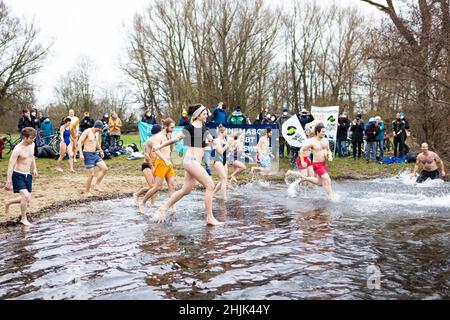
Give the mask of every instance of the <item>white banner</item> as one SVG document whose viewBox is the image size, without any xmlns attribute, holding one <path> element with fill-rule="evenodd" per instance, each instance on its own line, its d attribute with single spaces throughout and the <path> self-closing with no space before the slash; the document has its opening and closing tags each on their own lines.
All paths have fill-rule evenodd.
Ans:
<svg viewBox="0 0 450 320">
<path fill-rule="evenodd" d="M 337 129 L 338 120 L 339 112 L 339 106 L 322 107 L 318 107 L 312 106 L 311 109 L 311 113 L 314 118 L 314 122 L 322 122 L 326 128 L 326 136 L 329 141 L 336 141 Z"/>
<path fill-rule="evenodd" d="M 282 135 L 288 144 L 294 147 L 301 147 L 306 140 L 307 138 L 301 125 L 297 116 L 298 115 L 293 115 L 293 116 L 284 122 L 282 126 Z"/>
</svg>

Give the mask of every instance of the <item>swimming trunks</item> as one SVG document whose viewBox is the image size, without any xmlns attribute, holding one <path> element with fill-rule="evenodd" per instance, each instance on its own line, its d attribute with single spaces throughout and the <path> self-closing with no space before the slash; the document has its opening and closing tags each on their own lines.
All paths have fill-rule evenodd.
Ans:
<svg viewBox="0 0 450 320">
<path fill-rule="evenodd" d="M 266 168 L 270 168 L 271 166 L 271 160 L 270 155 L 266 155 L 268 156 L 262 157 L 260 159 L 260 163 L 262 167 L 266 169 Z"/>
<path fill-rule="evenodd" d="M 84 164 L 86 169 L 90 169 L 95 167 L 97 163 L 98 163 L 103 161 L 99 155 L 95 152 L 83 152 L 84 158 Z"/>
<path fill-rule="evenodd" d="M 25 188 L 28 192 L 32 193 L 32 177 L 31 173 L 26 173 L 18 172 L 14 170 L 12 176 L 13 192 L 18 194 L 20 190 L 24 190 Z"/>
<path fill-rule="evenodd" d="M 163 160 L 159 159 L 158 158 L 155 162 L 155 165 L 154 176 L 158 177 L 163 178 L 173 177 L 175 175 L 174 173 L 174 169 L 166 164 Z"/>
<path fill-rule="evenodd" d="M 311 165 L 313 165 L 313 169 L 319 176 L 320 177 L 327 173 L 327 163 L 325 162 L 315 162 Z"/>
<path fill-rule="evenodd" d="M 312 166 L 312 164 L 309 158 L 307 157 L 303 157 L 303 162 L 307 164 L 306 165 L 304 168 L 301 163 L 300 156 L 298 156 L 297 161 L 298 166 L 300 170 L 306 169 L 310 166 Z"/>
<path fill-rule="evenodd" d="M 153 169 L 152 165 L 147 163 L 148 162 L 144 162 L 141 166 L 141 171 L 143 171 L 147 169 L 153 170 L 151 169 Z"/>
<path fill-rule="evenodd" d="M 433 171 L 428 171 L 422 170 L 419 176 L 416 181 L 416 183 L 421 183 L 428 179 L 429 178 L 433 180 L 439 178 L 439 173 L 437 169 Z"/>
</svg>

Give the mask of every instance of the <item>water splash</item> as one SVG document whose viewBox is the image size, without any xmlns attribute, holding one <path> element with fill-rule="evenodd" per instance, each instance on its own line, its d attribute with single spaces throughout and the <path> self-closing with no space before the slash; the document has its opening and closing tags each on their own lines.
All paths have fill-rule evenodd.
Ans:
<svg viewBox="0 0 450 320">
<path fill-rule="evenodd" d="M 297 180 L 290 184 L 287 190 L 288 196 L 292 198 L 296 197 L 297 196 L 297 192 L 296 189 L 300 182 L 302 182 L 299 180 Z"/>
</svg>

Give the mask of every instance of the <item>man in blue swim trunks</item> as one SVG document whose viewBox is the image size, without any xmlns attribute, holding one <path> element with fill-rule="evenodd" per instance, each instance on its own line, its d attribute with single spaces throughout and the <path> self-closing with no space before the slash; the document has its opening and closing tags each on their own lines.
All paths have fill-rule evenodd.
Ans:
<svg viewBox="0 0 450 320">
<path fill-rule="evenodd" d="M 88 172 L 88 177 L 82 194 L 90 194 L 90 189 L 91 185 L 95 172 L 95 167 L 99 167 L 100 171 L 97 176 L 95 185 L 93 189 L 95 191 L 100 192 L 104 191 L 99 187 L 102 181 L 108 170 L 108 168 L 103 160 L 104 154 L 98 141 L 99 135 L 102 131 L 103 125 L 102 121 L 98 120 L 94 122 L 94 127 L 85 130 L 79 139 L 78 144 L 78 149 L 83 151 L 80 155 L 80 159 L 84 164 Z M 96 152 L 99 150 L 100 155 Z M 81 147 L 84 145 L 84 148 Z"/>
<path fill-rule="evenodd" d="M 10 205 L 20 202 L 21 218 L 20 222 L 29 227 L 31 224 L 27 219 L 26 212 L 31 199 L 32 185 L 32 176 L 38 177 L 38 175 L 34 153 L 35 144 L 34 141 L 36 137 L 36 130 L 30 127 L 26 127 L 21 130 L 22 140 L 14 149 L 9 161 L 7 173 L 7 181 L 4 190 L 9 191 L 12 189 L 14 193 L 20 193 L 20 197 L 5 201 L 5 214 L 8 214 Z M 34 170 L 31 174 L 30 167 Z"/>
</svg>

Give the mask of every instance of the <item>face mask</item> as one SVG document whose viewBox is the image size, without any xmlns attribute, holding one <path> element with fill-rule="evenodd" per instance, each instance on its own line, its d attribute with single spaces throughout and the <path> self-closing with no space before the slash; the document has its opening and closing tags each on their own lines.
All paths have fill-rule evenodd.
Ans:
<svg viewBox="0 0 450 320">
<path fill-rule="evenodd" d="M 287 112 L 283 112 L 283 115 L 287 116 L 285 115 L 289 114 Z"/>
<path fill-rule="evenodd" d="M 113 115 L 112 118 L 115 119 L 117 118 L 117 115 Z"/>
<path fill-rule="evenodd" d="M 36 116 L 36 113 L 31 113 L 32 116 Z"/>
<path fill-rule="evenodd" d="M 146 116 L 149 117 L 152 115 L 149 113 L 147 113 Z"/>
</svg>

